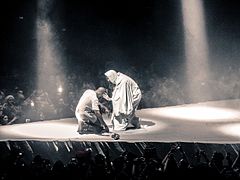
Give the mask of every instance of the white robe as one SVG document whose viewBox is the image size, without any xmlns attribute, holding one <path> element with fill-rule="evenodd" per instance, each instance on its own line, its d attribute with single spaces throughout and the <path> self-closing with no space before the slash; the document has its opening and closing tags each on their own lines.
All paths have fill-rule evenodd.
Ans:
<svg viewBox="0 0 240 180">
<path fill-rule="evenodd" d="M 128 76 L 118 72 L 118 76 L 116 81 L 116 85 L 112 94 L 113 113 L 112 120 L 114 128 L 114 130 L 125 130 L 129 125 L 135 117 L 135 112 L 140 102 L 141 98 L 141 92 L 136 82 Z"/>
</svg>

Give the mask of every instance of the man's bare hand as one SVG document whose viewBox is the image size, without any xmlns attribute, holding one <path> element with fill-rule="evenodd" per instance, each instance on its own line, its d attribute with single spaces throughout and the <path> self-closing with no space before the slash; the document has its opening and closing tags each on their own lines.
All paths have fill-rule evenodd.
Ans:
<svg viewBox="0 0 240 180">
<path fill-rule="evenodd" d="M 111 101 L 111 99 L 106 92 L 101 96 L 104 96 L 102 97 L 108 101 Z"/>
</svg>

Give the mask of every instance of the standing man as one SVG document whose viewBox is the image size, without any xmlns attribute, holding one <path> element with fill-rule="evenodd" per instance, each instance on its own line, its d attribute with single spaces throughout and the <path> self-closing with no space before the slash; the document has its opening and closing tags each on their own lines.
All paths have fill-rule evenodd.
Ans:
<svg viewBox="0 0 240 180">
<path fill-rule="evenodd" d="M 112 120 L 114 130 L 126 130 L 132 128 L 136 129 L 140 128 L 140 126 L 139 117 L 136 117 L 135 112 L 136 111 L 141 100 L 142 95 L 138 85 L 137 84 L 133 79 L 123 73 L 117 72 L 114 70 L 110 70 L 105 73 L 105 75 L 108 81 L 114 85 L 114 89 L 112 93 L 112 99 L 111 97 L 112 102 L 113 110 L 111 121 Z"/>
<path fill-rule="evenodd" d="M 102 117 L 99 106 L 100 106 L 98 98 L 102 97 L 105 92 L 106 94 L 106 89 L 102 87 L 99 87 L 96 91 L 89 89 L 84 92 L 79 101 L 75 111 L 75 115 L 78 121 L 78 133 L 81 134 L 87 134 L 91 133 L 96 134 L 100 134 L 105 132 L 109 132 L 109 129 Z"/>
</svg>

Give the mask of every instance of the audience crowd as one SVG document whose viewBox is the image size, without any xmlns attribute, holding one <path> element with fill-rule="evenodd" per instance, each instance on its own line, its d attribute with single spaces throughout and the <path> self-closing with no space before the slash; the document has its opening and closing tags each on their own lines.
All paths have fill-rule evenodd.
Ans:
<svg viewBox="0 0 240 180">
<path fill-rule="evenodd" d="M 56 160 L 52 161 L 38 154 L 34 155 L 31 161 L 28 163 L 24 160 L 23 152 L 12 148 L 8 156 L 2 157 L 0 163 L 1 163 L 0 176 L 2 180 L 15 179 L 33 179 L 37 180 L 44 179 L 84 179 L 82 180 L 93 179 L 138 180 L 163 179 L 204 179 L 208 178 L 225 179 L 240 179 L 240 159 L 239 154 L 234 158 L 230 153 L 226 153 L 226 155 L 219 151 L 213 151 L 209 158 L 205 151 L 199 149 L 192 154 L 187 154 L 181 144 L 178 143 L 171 146 L 169 150 L 166 154 L 158 154 L 156 147 L 152 146 L 146 147 L 143 151 L 142 155 L 138 155 L 131 152 L 125 151 L 115 158 L 112 158 L 106 150 L 104 153 L 94 153 L 91 149 L 87 148 L 79 151 L 65 163 L 61 160 Z"/>
<path fill-rule="evenodd" d="M 66 163 L 60 160 L 53 162 L 41 155 L 36 155 L 29 164 L 26 162 L 23 156 L 24 152 L 12 149 L 8 156 L 1 156 L 0 163 L 0 177 L 2 180 L 15 179 L 65 179 L 123 179 L 127 180 L 170 179 L 176 178 L 189 179 L 202 179 L 206 178 L 229 179 L 240 179 L 240 158 L 238 153 L 235 159 L 228 151 L 225 156 L 222 152 L 214 151 L 210 157 L 204 151 L 200 149 L 193 154 L 186 154 L 181 145 L 177 145 L 170 148 L 169 152 L 163 155 L 157 153 L 156 148 L 146 148 L 144 152 L 141 156 L 126 151 L 116 158 L 111 158 L 108 152 L 97 154 L 88 149 L 80 151 Z M 93 77 L 87 72 L 82 75 L 76 75 L 79 73 L 73 72 L 69 74 L 64 82 L 58 80 L 61 78 L 58 75 L 49 77 L 46 81 L 46 88 L 30 88 L 34 86 L 23 83 L 14 83 L 18 81 L 11 81 L 11 83 L 5 83 L 1 78 L 0 101 L 0 125 L 4 125 L 37 121 L 74 117 L 74 112 L 79 99 L 82 93 L 87 89 L 94 89 L 99 85 L 103 86 L 107 83 L 102 79 Z M 167 78 L 158 77 L 153 71 L 148 70 L 144 73 L 138 73 L 134 68 L 123 72 L 135 78 L 141 88 L 143 95 L 139 108 L 147 108 L 183 104 L 189 102 L 188 98 L 177 78 L 177 74 Z M 218 77 L 208 82 L 204 82 L 203 85 L 207 83 L 211 86 L 215 96 L 211 100 L 226 99 L 232 99 L 240 98 L 240 84 L 239 77 L 240 71 L 236 72 L 230 67 Z M 112 87 L 107 87 L 111 97 L 111 91 Z M 103 76 L 103 72 L 96 75 L 99 76 Z M 190 162 L 188 157 L 193 157 Z M 177 158 L 178 153 L 181 157 Z"/>
<path fill-rule="evenodd" d="M 34 87 L 31 83 L 23 82 L 21 83 L 17 80 L 12 78 L 20 78 L 18 74 L 12 77 L 10 82 L 5 79 L 1 79 L 2 88 L 0 90 L 0 125 L 30 122 L 42 120 L 58 119 L 63 118 L 74 117 L 74 112 L 79 99 L 84 91 L 87 89 L 94 89 L 98 86 L 103 86 L 109 89 L 109 95 L 111 96 L 112 87 L 110 87 L 104 78 L 103 71 L 93 77 L 88 71 L 80 74 L 75 71 L 70 72 L 63 82 L 62 79 L 59 75 L 53 75 L 46 79 L 46 86 L 43 88 L 31 88 Z M 183 104 L 190 103 L 186 93 L 180 82 L 176 73 L 172 73 L 171 77 L 158 77 L 154 70 L 149 69 L 144 73 L 137 73 L 136 69 L 132 67 L 123 72 L 135 78 L 141 88 L 143 96 L 139 106 L 139 109 Z M 203 83 L 203 86 L 207 84 L 210 86 L 214 93 L 211 99 L 204 99 L 201 101 L 231 99 L 235 99 L 240 97 L 240 90 L 239 92 L 240 83 L 239 78 L 240 70 L 235 70 L 231 67 L 225 69 L 220 76 Z"/>
</svg>

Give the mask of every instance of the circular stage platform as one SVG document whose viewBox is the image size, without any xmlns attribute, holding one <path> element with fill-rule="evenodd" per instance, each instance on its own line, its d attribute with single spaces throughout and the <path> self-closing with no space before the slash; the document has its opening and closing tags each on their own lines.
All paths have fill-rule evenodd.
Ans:
<svg viewBox="0 0 240 180">
<path fill-rule="evenodd" d="M 240 143 L 240 100 L 226 100 L 224 101 L 215 101 L 193 104 L 188 104 L 176 106 L 161 107 L 157 108 L 142 109 L 137 111 L 137 115 L 141 118 L 141 128 L 136 130 L 130 130 L 119 133 L 121 137 L 118 141 L 125 142 L 188 142 L 211 143 Z M 49 141 L 116 141 L 109 136 L 103 136 L 91 134 L 85 135 L 79 135 L 77 132 L 77 120 L 74 118 L 70 118 L 66 119 L 53 120 L 33 122 L 23 124 L 19 124 L 0 126 L 0 141 L 19 141 L 26 140 Z M 111 130 L 111 124 L 109 118 L 105 118 Z"/>
</svg>

